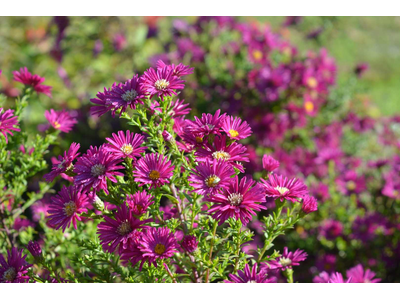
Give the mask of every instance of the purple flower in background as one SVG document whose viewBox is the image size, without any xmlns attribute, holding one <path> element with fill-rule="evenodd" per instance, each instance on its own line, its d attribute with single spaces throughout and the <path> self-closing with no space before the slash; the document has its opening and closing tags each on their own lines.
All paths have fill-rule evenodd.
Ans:
<svg viewBox="0 0 400 300">
<path fill-rule="evenodd" d="M 52 97 L 51 92 L 52 87 L 41 84 L 44 82 L 45 78 L 41 77 L 38 75 L 32 75 L 28 70 L 26 67 L 20 69 L 20 71 L 13 71 L 14 79 L 14 80 L 22 83 L 25 85 L 33 87 L 36 92 L 38 93 L 42 93 L 50 97 L 51 98 Z"/>
<path fill-rule="evenodd" d="M 199 242 L 197 240 L 195 236 L 187 235 L 186 237 L 185 235 L 182 241 L 181 245 L 185 251 L 189 252 L 187 253 L 191 253 L 193 252 L 197 249 L 198 245 Z"/>
<path fill-rule="evenodd" d="M 0 282 L 5 283 L 24 283 L 28 282 L 29 278 L 28 274 L 28 268 L 33 265 L 27 263 L 25 259 L 27 256 L 22 254 L 23 250 L 19 250 L 14 247 L 10 250 L 7 250 L 7 262 L 4 256 L 0 253 Z"/>
<path fill-rule="evenodd" d="M 27 246 L 28 251 L 30 252 L 33 257 L 40 257 L 42 254 L 42 250 L 38 242 L 34 241 L 30 241 Z"/>
<path fill-rule="evenodd" d="M 378 278 L 374 278 L 376 274 L 367 268 L 364 272 L 364 269 L 361 264 L 358 264 L 358 265 L 352 268 L 346 272 L 347 277 L 350 278 L 352 283 L 376 283 L 381 281 L 382 280 Z"/>
<path fill-rule="evenodd" d="M 18 117 L 14 115 L 14 110 L 8 109 L 10 110 L 4 111 L 4 108 L 0 108 L 0 132 L 5 138 L 7 144 L 8 142 L 7 134 L 9 134 L 13 137 L 13 133 L 10 131 L 20 131 L 20 129 L 14 126 L 18 126 Z"/>
<path fill-rule="evenodd" d="M 59 158 L 52 161 L 53 164 L 51 172 L 43 176 L 44 179 L 49 182 L 53 181 L 58 175 L 60 175 L 68 170 L 72 171 L 73 167 L 73 160 L 77 158 L 77 157 L 81 154 L 76 152 L 80 149 L 80 144 L 74 143 L 72 143 L 68 151 L 69 152 L 65 151 L 63 156 L 59 155 L 58 157 Z"/>
<path fill-rule="evenodd" d="M 350 277 L 346 280 L 344 280 L 343 275 L 341 273 L 335 272 L 337 273 L 332 274 L 328 282 L 329 283 L 350 283 L 352 282 L 352 278 Z"/>
<path fill-rule="evenodd" d="M 319 234 L 324 237 L 328 240 L 333 240 L 342 234 L 343 230 L 343 226 L 341 222 L 335 220 L 329 219 L 325 219 L 322 223 L 319 230 L 320 230 Z"/>
<path fill-rule="evenodd" d="M 277 280 L 274 278 L 269 278 L 267 273 L 266 273 L 265 269 L 260 271 L 261 272 L 257 273 L 257 263 L 256 265 L 255 263 L 250 272 L 250 268 L 248 264 L 246 264 L 244 270 L 244 272 L 240 270 L 238 271 L 238 275 L 230 274 L 229 273 L 229 277 L 231 281 L 227 280 L 224 280 L 225 283 L 269 283 L 274 282 Z"/>
<path fill-rule="evenodd" d="M 51 108 L 50 111 L 45 111 L 45 116 L 48 121 L 51 125 L 54 128 L 63 132 L 67 133 L 72 130 L 73 126 L 77 123 L 77 120 L 70 115 L 70 113 L 64 110 L 62 111 L 55 111 Z"/>
</svg>

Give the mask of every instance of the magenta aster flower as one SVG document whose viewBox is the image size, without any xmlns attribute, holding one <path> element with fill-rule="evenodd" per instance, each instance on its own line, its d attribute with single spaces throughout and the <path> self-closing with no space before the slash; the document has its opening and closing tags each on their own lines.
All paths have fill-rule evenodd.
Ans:
<svg viewBox="0 0 400 300">
<path fill-rule="evenodd" d="M 127 195 L 126 200 L 133 214 L 138 216 L 142 215 L 147 211 L 148 207 L 154 203 L 154 201 L 152 201 L 153 197 L 154 196 L 148 195 L 146 191 L 142 191 L 142 192 L 139 191 L 132 195 Z"/>
<path fill-rule="evenodd" d="M 14 79 L 15 81 L 20 82 L 26 85 L 33 87 L 37 93 L 42 93 L 50 97 L 51 98 L 52 97 L 51 92 L 52 87 L 41 84 L 44 82 L 45 78 L 41 77 L 38 75 L 32 75 L 25 66 L 24 68 L 21 68 L 19 72 L 17 71 L 13 71 Z"/>
<path fill-rule="evenodd" d="M 307 195 L 305 196 L 304 196 L 301 210 L 306 214 L 308 214 L 312 212 L 317 211 L 318 208 L 317 201 L 314 197 Z"/>
<path fill-rule="evenodd" d="M 308 194 L 307 188 L 301 181 L 295 178 L 290 180 L 282 175 L 271 174 L 268 179 L 268 181 L 261 179 L 266 189 L 266 195 L 275 199 L 279 198 L 281 201 L 285 199 L 294 202 L 298 201 L 297 197 L 298 199 L 303 197 Z"/>
<path fill-rule="evenodd" d="M 191 74 L 194 72 L 194 68 L 190 68 L 189 66 L 186 66 L 181 63 L 175 66 L 174 64 L 169 65 L 165 64 L 162 60 L 158 60 L 157 63 L 157 69 L 160 70 L 166 68 L 173 71 L 173 75 L 179 77 Z"/>
<path fill-rule="evenodd" d="M 364 272 L 364 267 L 360 264 L 358 264 L 358 265 L 350 269 L 346 272 L 347 277 L 351 278 L 351 282 L 354 283 L 376 283 L 381 281 L 382 280 L 378 278 L 374 278 L 376 274 L 367 268 Z"/>
<path fill-rule="evenodd" d="M 220 135 L 220 130 L 223 122 L 225 118 L 226 114 L 220 115 L 220 110 L 217 110 L 215 114 L 215 115 L 203 113 L 201 119 L 200 119 L 195 116 L 193 121 L 188 120 L 186 121 L 188 125 L 187 128 L 193 135 L 200 134 L 206 136 L 211 134 Z"/>
<path fill-rule="evenodd" d="M 139 229 L 144 227 L 143 224 L 145 224 L 148 220 L 141 221 L 132 216 L 132 211 L 123 204 L 117 211 L 114 215 L 114 219 L 104 215 L 104 221 L 99 224 L 97 232 L 99 235 L 100 242 L 104 250 L 110 252 L 114 252 L 119 245 L 119 253 L 121 254 L 123 249 L 125 249 L 129 246 L 130 239 L 135 237 L 134 232 Z"/>
<path fill-rule="evenodd" d="M 110 101 L 108 99 L 108 93 L 111 91 L 104 88 L 104 92 L 98 92 L 96 95 L 97 98 L 91 98 L 89 101 L 96 105 L 89 108 L 92 115 L 96 115 L 100 117 L 101 116 L 111 110 L 112 110 L 112 115 L 114 118 L 115 114 L 115 110 L 112 109 L 114 108 L 114 107 Z"/>
<path fill-rule="evenodd" d="M 246 121 L 241 122 L 243 121 L 241 119 L 237 117 L 233 118 L 232 116 L 226 116 L 223 121 L 222 124 L 222 129 L 231 139 L 238 140 L 244 139 L 248 137 L 252 134 L 252 131 L 249 125 Z"/>
<path fill-rule="evenodd" d="M 118 181 L 114 176 L 122 176 L 124 175 L 116 170 L 125 168 L 117 164 L 121 162 L 121 159 L 117 159 L 106 151 L 102 145 L 97 151 L 97 147 L 92 148 L 87 151 L 87 153 L 80 157 L 75 164 L 74 171 L 77 174 L 74 179 L 75 184 L 82 187 L 86 192 L 91 188 L 96 191 L 103 190 L 108 194 L 107 183 L 107 178 L 114 183 Z"/>
<path fill-rule="evenodd" d="M 268 155 L 264 154 L 263 158 L 262 159 L 262 163 L 264 170 L 265 170 L 270 173 L 277 169 L 279 167 L 280 163 L 272 157 Z"/>
<path fill-rule="evenodd" d="M 188 114 L 191 110 L 192 109 L 188 107 L 189 105 L 189 103 L 184 103 L 184 102 L 183 98 L 182 100 L 177 99 L 176 101 L 171 101 L 172 115 L 174 117 L 184 116 Z"/>
<path fill-rule="evenodd" d="M 28 251 L 32 254 L 33 257 L 40 257 L 42 254 L 42 250 L 38 242 L 34 241 L 30 241 L 27 246 Z"/>
<path fill-rule="evenodd" d="M 230 274 L 229 275 L 229 279 L 230 277 L 231 281 L 227 280 L 224 280 L 225 283 L 267 283 L 276 282 L 275 278 L 268 278 L 268 276 L 265 270 L 266 269 L 259 271 L 261 272 L 257 273 L 257 263 L 256 265 L 255 263 L 250 272 L 250 268 L 248 264 L 246 264 L 244 270 L 244 272 L 240 270 L 238 271 L 238 275 Z"/>
<path fill-rule="evenodd" d="M 143 257 L 147 259 L 150 264 L 154 264 L 155 267 L 157 267 L 156 259 L 164 259 L 170 257 L 172 257 L 175 252 L 177 252 L 178 245 L 175 236 L 168 228 L 164 227 L 162 228 L 150 228 L 142 235 L 141 242 L 139 247 L 143 254 Z"/>
<path fill-rule="evenodd" d="M 8 109 L 10 110 L 4 111 L 4 109 L 0 107 L 0 132 L 5 138 L 7 144 L 8 142 L 7 134 L 9 134 L 13 136 L 12 130 L 15 131 L 20 131 L 20 129 L 13 126 L 18 126 L 18 117 L 14 115 L 14 110 Z"/>
<path fill-rule="evenodd" d="M 187 235 L 186 237 L 185 235 L 182 241 L 181 245 L 185 251 L 189 252 L 187 253 L 191 253 L 193 252 L 197 249 L 198 245 L 199 242 L 197 240 L 195 236 Z"/>
<path fill-rule="evenodd" d="M 48 225 L 53 228 L 58 229 L 62 228 L 63 233 L 68 226 L 69 229 L 71 222 L 76 230 L 77 228 L 77 221 L 81 221 L 81 217 L 78 215 L 87 211 L 86 207 L 89 200 L 88 196 L 79 189 L 74 186 L 68 186 L 70 187 L 63 186 L 62 190 L 55 196 L 51 198 L 52 202 L 49 207 L 48 212 Z"/>
<path fill-rule="evenodd" d="M 328 283 L 350 283 L 352 282 L 352 278 L 351 277 L 346 280 L 344 280 L 343 275 L 341 273 L 337 272 L 331 275 L 329 280 Z"/>
<path fill-rule="evenodd" d="M 241 221 L 244 226 L 251 220 L 253 215 L 256 215 L 255 211 L 259 211 L 267 208 L 259 203 L 266 202 L 265 197 L 264 189 L 261 184 L 257 184 L 254 186 L 255 180 L 243 178 L 239 181 L 238 176 L 236 176 L 222 192 L 212 195 L 207 201 L 215 203 L 209 211 L 213 218 L 219 220 L 220 225 L 231 217 Z"/>
<path fill-rule="evenodd" d="M 278 269 L 282 270 L 282 271 L 292 267 L 293 266 L 298 266 L 300 261 L 304 261 L 307 257 L 307 252 L 306 254 L 303 250 L 297 249 L 294 253 L 292 252 L 288 252 L 288 248 L 284 246 L 284 250 L 281 256 L 275 259 L 277 260 L 273 261 L 269 261 L 264 264 L 264 266 L 268 269 Z"/>
<path fill-rule="evenodd" d="M 235 173 L 231 165 L 222 159 L 215 159 L 212 161 L 208 160 L 204 162 L 199 164 L 192 172 L 188 179 L 191 186 L 195 188 L 192 192 L 197 193 L 201 195 L 212 195 L 218 192 L 219 190 L 228 188 L 231 178 Z"/>
<path fill-rule="evenodd" d="M 196 157 L 198 161 L 202 161 L 216 159 L 223 159 L 243 173 L 245 168 L 238 162 L 248 162 L 249 160 L 247 150 L 248 149 L 244 146 L 235 142 L 227 146 L 226 136 L 221 136 L 223 137 L 216 136 L 214 140 L 214 144 L 212 146 L 208 144 L 205 145 L 205 148 L 199 148 L 196 152 Z"/>
<path fill-rule="evenodd" d="M 125 245 L 127 245 L 125 249 L 122 248 L 121 259 L 122 265 L 127 266 L 130 262 L 133 266 L 137 264 L 137 263 L 141 261 L 141 263 L 139 269 L 141 272 L 143 264 L 147 261 L 147 258 L 143 257 L 143 253 L 139 247 L 139 246 L 141 242 L 141 238 L 144 233 L 136 230 L 130 234 L 129 242 Z"/>
<path fill-rule="evenodd" d="M 155 94 L 162 99 L 166 96 L 178 95 L 174 90 L 182 90 L 184 87 L 184 81 L 172 74 L 175 72 L 166 67 L 166 68 L 154 70 L 155 69 L 151 68 L 144 72 L 143 76 L 141 78 L 141 87 L 149 94 L 151 99 Z"/>
<path fill-rule="evenodd" d="M 77 120 L 71 116 L 68 112 L 64 110 L 62 111 L 54 111 L 52 108 L 49 113 L 49 111 L 45 111 L 45 116 L 47 120 L 48 120 L 52 127 L 61 131 L 67 133 L 72 129 L 73 125 L 77 123 Z"/>
<path fill-rule="evenodd" d="M 59 159 L 55 159 L 51 162 L 53 162 L 52 170 L 50 173 L 46 174 L 43 176 L 46 181 L 50 182 L 54 180 L 58 175 L 60 175 L 68 170 L 72 170 L 73 168 L 73 164 L 72 164 L 74 159 L 79 156 L 80 153 L 77 153 L 80 147 L 80 144 L 74 143 L 72 143 L 68 151 L 69 152 L 65 151 L 63 156 L 59 155 L 58 158 Z"/>
<path fill-rule="evenodd" d="M 7 262 L 2 254 L 0 254 L 0 282 L 5 283 L 24 283 L 28 282 L 29 278 L 28 274 L 28 268 L 33 265 L 27 263 L 25 259 L 26 255 L 22 256 L 23 249 L 19 250 L 14 246 L 11 250 L 7 250 Z"/>
<path fill-rule="evenodd" d="M 136 134 L 127 130 L 125 135 L 124 131 L 119 131 L 118 134 L 112 133 L 112 138 L 105 138 L 110 143 L 105 145 L 105 149 L 114 154 L 115 158 L 122 158 L 129 157 L 136 160 L 136 157 L 140 157 L 140 154 L 144 152 L 147 147 L 140 147 L 144 140 L 144 136 L 140 134 Z"/>
<path fill-rule="evenodd" d="M 146 184 L 150 184 L 150 189 L 159 187 L 169 182 L 169 180 L 173 175 L 174 166 L 171 166 L 171 162 L 165 157 L 161 154 L 150 153 L 152 154 L 147 154 L 137 162 L 136 166 L 136 170 L 134 171 L 135 181 L 137 182 L 141 182 L 139 186 Z"/>
</svg>

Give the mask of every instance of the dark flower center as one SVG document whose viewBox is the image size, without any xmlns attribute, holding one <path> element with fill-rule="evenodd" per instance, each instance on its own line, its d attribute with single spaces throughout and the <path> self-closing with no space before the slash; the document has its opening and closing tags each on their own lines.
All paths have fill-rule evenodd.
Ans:
<svg viewBox="0 0 400 300">
<path fill-rule="evenodd" d="M 162 244 L 157 244 L 155 247 L 154 251 L 159 255 L 162 255 L 164 253 L 166 249 L 164 245 Z"/>
</svg>

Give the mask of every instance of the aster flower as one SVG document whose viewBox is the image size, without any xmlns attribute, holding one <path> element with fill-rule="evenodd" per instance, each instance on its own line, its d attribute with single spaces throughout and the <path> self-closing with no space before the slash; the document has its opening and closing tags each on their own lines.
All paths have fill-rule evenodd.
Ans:
<svg viewBox="0 0 400 300">
<path fill-rule="evenodd" d="M 241 122 L 243 121 L 241 119 L 237 117 L 233 118 L 232 116 L 226 116 L 223 121 L 221 127 L 222 129 L 229 137 L 230 138 L 234 140 L 239 140 L 244 139 L 248 137 L 252 134 L 252 131 L 249 125 L 246 121 Z"/>
<path fill-rule="evenodd" d="M 143 104 L 142 98 L 145 98 L 145 93 L 142 87 L 139 83 L 140 79 L 136 74 L 132 79 L 130 79 L 124 83 L 118 84 L 114 83 L 111 89 L 106 92 L 106 100 L 107 104 L 112 106 L 112 116 L 114 116 L 116 111 L 121 108 L 120 115 L 129 107 L 132 109 L 136 109 L 136 104 Z"/>
<path fill-rule="evenodd" d="M 251 220 L 253 215 L 256 215 L 255 211 L 259 211 L 267 208 L 259 203 L 266 202 L 265 197 L 264 188 L 259 183 L 254 186 L 255 180 L 243 178 L 239 181 L 237 175 L 222 192 L 212 195 L 207 201 L 215 203 L 208 212 L 214 217 L 212 218 L 219 220 L 220 225 L 225 221 L 231 217 L 241 221 L 244 226 Z"/>
<path fill-rule="evenodd" d="M 184 116 L 188 114 L 191 110 L 192 109 L 188 107 L 189 105 L 189 103 L 184 103 L 184 99 L 180 100 L 178 99 L 174 101 L 171 101 L 172 115 L 174 117 Z"/>
<path fill-rule="evenodd" d="M 351 277 L 346 280 L 344 279 L 342 274 L 338 272 L 332 274 L 328 282 L 329 283 L 350 283 L 352 282 L 352 278 Z"/>
<path fill-rule="evenodd" d="M 216 159 L 223 159 L 243 173 L 245 168 L 238 162 L 248 162 L 249 160 L 247 150 L 248 149 L 244 146 L 235 142 L 227 146 L 226 140 L 226 136 L 221 136 L 223 137 L 216 136 L 213 145 L 206 144 L 204 148 L 199 148 L 195 154 L 198 161 L 202 161 Z"/>
<path fill-rule="evenodd" d="M 145 72 L 141 78 L 141 87 L 149 94 L 151 99 L 155 94 L 163 100 L 164 96 L 168 96 L 177 95 L 176 90 L 182 90 L 184 87 L 184 81 L 177 76 L 173 75 L 174 71 L 167 68 L 159 69 L 158 68 L 156 72 L 152 67 Z"/>
<path fill-rule="evenodd" d="M 40 257 L 42 254 L 42 250 L 38 242 L 34 241 L 30 241 L 27 246 L 28 251 L 30 252 L 33 257 Z"/>
<path fill-rule="evenodd" d="M 301 198 L 308 194 L 307 188 L 300 180 L 296 179 L 289 179 L 281 175 L 271 174 L 268 179 L 268 181 L 261 179 L 266 189 L 266 195 L 275 199 L 288 200 L 295 202 L 299 200 L 296 198 Z"/>
<path fill-rule="evenodd" d="M 317 201 L 314 197 L 307 195 L 305 196 L 304 196 L 301 210 L 306 214 L 308 214 L 312 212 L 317 211 L 318 208 Z"/>
<path fill-rule="evenodd" d="M 306 254 L 303 250 L 297 249 L 294 253 L 292 252 L 288 252 L 288 248 L 284 246 L 284 250 L 281 256 L 272 261 L 268 261 L 267 264 L 269 265 L 263 265 L 268 269 L 279 269 L 283 271 L 289 268 L 292 268 L 292 266 L 298 266 L 300 261 L 304 261 L 307 257 L 307 252 Z"/>
<path fill-rule="evenodd" d="M 45 78 L 41 77 L 38 75 L 32 75 L 28 70 L 26 67 L 20 69 L 20 71 L 13 71 L 14 79 L 15 81 L 20 82 L 26 85 L 33 87 L 36 92 L 38 93 L 42 93 L 50 97 L 51 98 L 52 97 L 51 92 L 52 87 L 41 84 L 44 82 Z"/>
<path fill-rule="evenodd" d="M 132 266 L 136 265 L 137 263 L 141 261 L 141 263 L 139 269 L 141 272 L 143 264 L 147 261 L 147 258 L 143 257 L 143 253 L 139 247 L 139 246 L 141 242 L 141 238 L 144 233 L 140 231 L 134 230 L 130 235 L 128 241 L 125 248 L 120 247 L 121 253 L 121 259 L 122 265 L 127 266 L 128 264 L 132 264 Z"/>
<path fill-rule="evenodd" d="M 140 147 L 144 140 L 144 136 L 140 134 L 136 134 L 127 130 L 125 135 L 124 131 L 119 131 L 118 134 L 112 133 L 112 138 L 105 138 L 110 143 L 105 145 L 105 149 L 114 154 L 115 158 L 124 158 L 129 157 L 136 160 L 136 157 L 140 157 L 140 154 L 144 152 L 147 147 Z"/>
<path fill-rule="evenodd" d="M 197 249 L 198 245 L 199 242 L 197 240 L 195 236 L 187 235 L 188 236 L 184 236 L 181 244 L 182 248 L 189 253 L 191 253 L 195 251 Z"/>
<path fill-rule="evenodd" d="M 225 189 L 229 186 L 229 182 L 232 180 L 231 178 L 235 173 L 231 165 L 222 159 L 215 159 L 212 161 L 206 161 L 200 164 L 194 169 L 189 177 L 189 181 L 191 186 L 195 188 L 192 192 L 197 193 L 201 195 L 211 195 L 217 193 L 220 189 Z"/>
<path fill-rule="evenodd" d="M 122 161 L 117 159 L 106 151 L 102 145 L 97 151 L 96 147 L 88 150 L 86 154 L 80 157 L 75 164 L 74 171 L 77 174 L 74 179 L 75 184 L 82 187 L 86 192 L 91 188 L 96 191 L 103 190 L 108 194 L 107 183 L 107 178 L 114 183 L 118 181 L 114 176 L 122 176 L 124 175 L 116 170 L 125 168 L 121 166 L 116 165 Z"/>
<path fill-rule="evenodd" d="M 77 123 L 77 120 L 71 116 L 68 112 L 64 110 L 62 111 L 55 111 L 52 109 L 49 111 L 45 111 L 45 116 L 47 120 L 48 120 L 52 127 L 63 132 L 67 133 L 72 130 L 73 125 Z"/>
<path fill-rule="evenodd" d="M 343 230 L 343 226 L 341 222 L 339 221 L 334 220 L 330 219 L 325 219 L 322 223 L 319 228 L 319 235 L 327 239 L 328 240 L 333 240 L 342 234 Z"/>
<path fill-rule="evenodd" d="M 59 155 L 58 158 L 59 159 L 55 159 L 51 162 L 53 162 L 52 171 L 49 173 L 44 175 L 43 177 L 46 181 L 50 182 L 54 180 L 58 175 L 60 175 L 68 170 L 74 169 L 72 164 L 74 159 L 75 159 L 81 154 L 76 152 L 80 149 L 80 144 L 74 143 L 72 143 L 68 151 L 64 151 L 64 155 L 63 156 Z"/>
<path fill-rule="evenodd" d="M 125 206 L 127 205 L 123 205 L 118 208 L 116 213 L 114 215 L 114 219 L 104 215 L 104 221 L 99 224 L 97 232 L 99 235 L 100 243 L 105 251 L 114 252 L 119 245 L 119 253 L 122 253 L 122 250 L 127 248 L 129 244 L 131 238 L 135 237 L 134 232 L 139 229 L 144 227 L 143 224 L 145 224 L 148 220 L 141 221 L 132 216 L 132 211 Z"/>
<path fill-rule="evenodd" d="M 5 283 L 24 283 L 28 282 L 29 278 L 28 274 L 28 268 L 33 265 L 27 263 L 25 259 L 26 255 L 22 255 L 23 250 L 18 250 L 15 246 L 11 250 L 7 250 L 7 262 L 4 256 L 0 253 L 0 282 Z"/>
<path fill-rule="evenodd" d="M 10 131 L 20 131 L 20 129 L 13 126 L 18 126 L 18 117 L 14 115 L 14 110 L 8 109 L 10 110 L 4 111 L 4 108 L 0 108 L 0 132 L 5 138 L 7 144 L 8 142 L 7 134 L 9 134 L 13 137 L 13 133 Z"/>
<path fill-rule="evenodd" d="M 220 135 L 220 131 L 221 127 L 226 115 L 225 114 L 221 115 L 220 114 L 220 110 L 217 110 L 214 115 L 210 114 L 207 114 L 203 113 L 201 119 L 200 119 L 195 116 L 193 121 L 188 120 L 186 121 L 188 125 L 187 128 L 190 133 L 195 134 L 200 134 L 203 136 L 207 136 L 211 134 Z"/>
<path fill-rule="evenodd" d="M 108 94 L 110 90 L 105 89 L 104 87 L 104 92 L 98 92 L 96 95 L 97 98 L 91 98 L 89 101 L 96 105 L 89 108 L 92 115 L 96 115 L 100 117 L 101 116 L 111 110 L 113 110 L 112 113 L 113 118 L 115 115 L 115 110 L 112 109 L 114 108 L 112 104 L 108 99 Z"/>
<path fill-rule="evenodd" d="M 63 186 L 60 192 L 55 196 L 51 198 L 52 202 L 49 206 L 48 211 L 48 225 L 53 228 L 58 229 L 62 228 L 63 233 L 68 226 L 69 229 L 71 222 L 76 230 L 77 228 L 77 221 L 81 221 L 81 217 L 78 215 L 87 211 L 86 207 L 89 200 L 88 196 L 75 186 L 68 186 L 70 187 Z"/>
<path fill-rule="evenodd" d="M 262 163 L 264 170 L 265 170 L 270 173 L 277 169 L 279 167 L 280 163 L 271 156 L 264 154 L 263 158 L 262 159 Z"/>
<path fill-rule="evenodd" d="M 229 279 L 230 277 L 231 281 L 227 280 L 224 280 L 225 283 L 267 283 L 276 282 L 275 278 L 268 278 L 268 276 L 265 270 L 261 270 L 258 274 L 257 271 L 257 263 L 256 265 L 255 263 L 250 272 L 250 266 L 246 263 L 244 270 L 244 272 L 240 270 L 238 271 L 238 275 L 230 274 L 229 275 Z"/>
<path fill-rule="evenodd" d="M 358 265 L 350 269 L 346 272 L 347 277 L 351 278 L 351 282 L 354 283 L 376 283 L 381 281 L 382 280 L 378 278 L 374 278 L 376 274 L 367 268 L 364 272 L 364 267 L 360 264 L 358 264 Z"/>
<path fill-rule="evenodd" d="M 194 72 L 194 68 L 190 68 L 189 66 L 186 66 L 181 63 L 175 66 L 174 64 L 169 65 L 165 64 L 162 60 L 158 60 L 157 63 L 157 69 L 160 70 L 166 68 L 173 71 L 173 75 L 179 77 L 191 74 Z"/>
<path fill-rule="evenodd" d="M 164 259 L 170 257 L 172 257 L 175 252 L 177 252 L 178 245 L 175 237 L 173 233 L 169 229 L 165 227 L 161 228 L 154 228 L 150 228 L 142 235 L 141 240 L 139 247 L 143 254 L 143 257 L 147 259 L 149 263 L 157 267 L 156 259 Z"/>
<path fill-rule="evenodd" d="M 150 189 L 159 187 L 169 182 L 169 180 L 173 175 L 174 166 L 171 166 L 171 162 L 165 157 L 161 154 L 155 153 L 150 153 L 152 154 L 147 154 L 137 162 L 136 166 L 136 170 L 134 172 L 135 181 L 140 183 L 139 187 L 146 184 L 150 184 Z"/>
<path fill-rule="evenodd" d="M 126 198 L 126 201 L 133 214 L 139 216 L 144 214 L 147 210 L 150 205 L 154 204 L 154 200 L 152 202 L 153 196 L 149 195 L 146 191 L 142 191 L 142 192 L 139 191 L 132 195 L 128 195 Z"/>
</svg>

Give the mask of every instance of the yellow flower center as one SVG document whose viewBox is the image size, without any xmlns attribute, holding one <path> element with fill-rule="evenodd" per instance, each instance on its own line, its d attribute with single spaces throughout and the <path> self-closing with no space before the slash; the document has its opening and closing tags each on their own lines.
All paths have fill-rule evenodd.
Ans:
<svg viewBox="0 0 400 300">
<path fill-rule="evenodd" d="M 238 206 L 243 200 L 243 196 L 241 194 L 237 193 L 233 193 L 228 196 L 228 201 L 232 204 L 230 205 Z"/>
<path fill-rule="evenodd" d="M 218 185 L 218 184 L 221 180 L 218 176 L 214 175 L 212 175 L 208 177 L 205 181 L 206 185 L 209 187 L 214 187 Z"/>
<path fill-rule="evenodd" d="M 203 142 L 203 138 L 199 136 L 195 137 L 196 142 L 198 143 L 202 143 Z"/>
<path fill-rule="evenodd" d="M 310 101 L 306 101 L 304 105 L 306 112 L 310 113 L 313 112 L 314 108 L 314 104 Z"/>
<path fill-rule="evenodd" d="M 122 223 L 118 226 L 117 231 L 118 234 L 122 235 L 122 236 L 127 234 L 131 232 L 132 230 L 130 223 L 127 221 L 126 221 Z"/>
<path fill-rule="evenodd" d="M 16 273 L 15 268 L 12 267 L 10 268 L 6 271 L 5 271 L 3 275 L 3 279 L 7 281 L 13 281 L 15 279 Z"/>
<path fill-rule="evenodd" d="M 157 80 L 154 85 L 157 90 L 163 90 L 167 88 L 168 87 L 170 83 L 164 79 L 159 79 L 161 80 Z"/>
<path fill-rule="evenodd" d="M 277 186 L 279 187 L 275 187 L 275 191 L 276 190 L 282 195 L 289 191 L 289 189 L 285 187 L 283 187 Z"/>
<path fill-rule="evenodd" d="M 263 53 L 259 50 L 254 50 L 253 53 L 252 53 L 255 60 L 261 60 L 263 56 Z"/>
<path fill-rule="evenodd" d="M 125 155 L 129 155 L 133 152 L 133 148 L 131 144 L 123 144 L 123 145 L 120 149 Z"/>
<path fill-rule="evenodd" d="M 307 85 L 311 88 L 316 88 L 318 84 L 317 80 L 313 77 L 309 77 L 307 80 Z"/>
<path fill-rule="evenodd" d="M 136 207 L 139 212 L 141 212 L 143 208 L 140 204 L 137 204 Z"/>
<path fill-rule="evenodd" d="M 129 102 L 133 100 L 137 97 L 138 94 L 136 90 L 132 89 L 128 91 L 127 91 L 121 96 L 124 101 Z"/>
<path fill-rule="evenodd" d="M 156 170 L 152 170 L 149 174 L 149 178 L 152 180 L 156 180 L 160 178 L 160 173 Z"/>
<path fill-rule="evenodd" d="M 162 255 L 165 251 L 166 250 L 164 245 L 162 244 L 157 244 L 154 250 L 158 255 Z"/>
<path fill-rule="evenodd" d="M 58 121 L 55 121 L 54 124 L 54 128 L 58 129 L 59 127 L 60 129 L 61 125 Z"/>
<path fill-rule="evenodd" d="M 233 129 L 229 130 L 229 133 L 231 137 L 237 137 L 239 134 L 239 132 Z"/>
<path fill-rule="evenodd" d="M 288 258 L 281 258 L 279 261 L 280 264 L 284 267 L 288 266 L 293 262 Z"/>
<path fill-rule="evenodd" d="M 346 187 L 347 185 L 347 189 L 351 191 L 356 189 L 356 183 L 353 181 L 349 181 L 348 183 L 347 181 Z"/>
<path fill-rule="evenodd" d="M 231 157 L 229 153 L 222 151 L 217 151 L 212 154 L 212 155 L 213 158 L 218 159 L 222 159 L 226 160 L 230 158 Z"/>
<path fill-rule="evenodd" d="M 64 204 L 64 210 L 65 214 L 69 217 L 73 215 L 76 211 L 76 206 L 75 202 L 71 201 Z"/>
<path fill-rule="evenodd" d="M 97 164 L 93 166 L 92 165 L 91 171 L 91 175 L 96 177 L 104 174 L 105 172 L 105 166 L 104 166 L 101 164 Z"/>
</svg>

